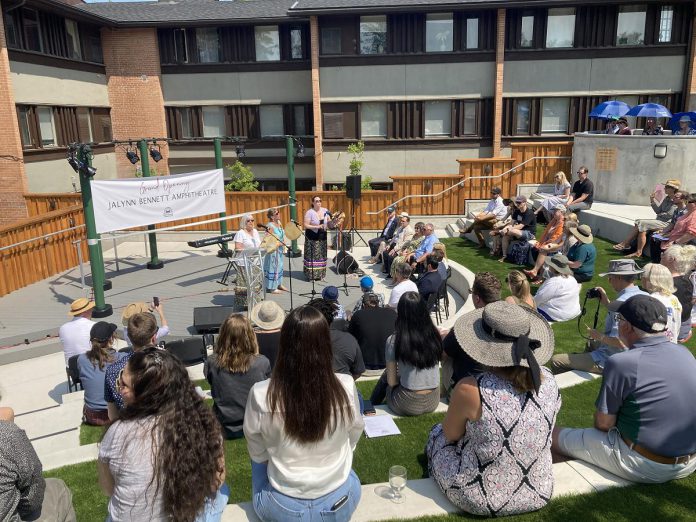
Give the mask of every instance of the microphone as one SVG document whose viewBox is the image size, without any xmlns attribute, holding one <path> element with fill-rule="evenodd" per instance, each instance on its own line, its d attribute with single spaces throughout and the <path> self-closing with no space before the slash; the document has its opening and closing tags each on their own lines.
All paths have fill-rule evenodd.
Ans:
<svg viewBox="0 0 696 522">
<path fill-rule="evenodd" d="M 262 224 L 255 225 L 257 226 L 255 227 L 260 228 L 266 231 L 268 231 L 268 227 L 267 226 Z"/>
<path fill-rule="evenodd" d="M 327 210 L 326 212 L 325 210 L 325 215 L 326 215 L 330 216 L 328 217 L 332 219 L 333 217 L 331 213 Z"/>
<path fill-rule="evenodd" d="M 295 224 L 295 225 L 299 227 L 301 226 L 296 220 L 292 219 L 290 221 Z"/>
</svg>

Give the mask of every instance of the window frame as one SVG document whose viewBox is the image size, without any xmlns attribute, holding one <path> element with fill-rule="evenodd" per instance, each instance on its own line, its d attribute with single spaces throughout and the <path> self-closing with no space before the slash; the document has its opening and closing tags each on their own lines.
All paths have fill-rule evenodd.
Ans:
<svg viewBox="0 0 696 522">
<path fill-rule="evenodd" d="M 464 20 L 464 25 L 463 29 L 465 34 L 463 40 L 464 50 L 468 51 L 481 49 L 481 39 L 480 35 L 481 23 L 481 17 L 477 16 L 468 16 L 462 20 Z M 470 20 L 476 20 L 476 47 L 469 47 L 470 28 L 469 25 Z"/>
<path fill-rule="evenodd" d="M 225 106 L 219 105 L 206 105 L 201 107 L 201 137 L 210 138 L 222 137 L 227 135 L 226 111 Z M 216 108 L 216 117 L 221 118 L 221 126 L 218 128 L 223 132 L 212 135 L 206 135 L 206 111 L 210 112 L 210 111 Z"/>
<path fill-rule="evenodd" d="M 568 134 L 570 126 L 570 97 L 543 97 L 541 100 L 539 127 L 539 135 L 562 134 Z M 565 100 L 566 103 L 565 108 L 565 129 L 557 130 L 558 129 L 550 130 L 545 130 L 544 127 L 545 117 L 544 113 L 547 102 Z"/>
<path fill-rule="evenodd" d="M 675 10 L 674 5 L 667 4 L 658 6 L 656 21 L 656 29 L 657 35 L 656 44 L 660 45 L 671 44 L 674 37 L 674 30 Z M 669 23 L 669 38 L 666 40 L 662 40 L 663 27 L 662 29 L 663 13 L 668 10 L 670 12 Z"/>
<path fill-rule="evenodd" d="M 544 48 L 549 49 L 569 49 L 575 47 L 575 31 L 577 19 L 577 9 L 574 7 L 560 7 L 556 8 L 551 8 L 547 9 L 546 20 L 546 29 L 544 37 Z M 570 36 L 570 45 L 549 45 L 549 29 L 552 25 L 551 22 L 552 18 L 564 18 L 572 16 L 572 33 Z M 572 15 L 566 14 L 559 15 L 559 14 L 552 15 L 552 11 L 567 11 L 572 9 Z"/>
<path fill-rule="evenodd" d="M 74 60 L 83 60 L 83 56 L 79 23 L 74 20 L 66 18 L 64 19 L 66 39 L 66 47 L 70 56 L 67 57 Z M 72 36 L 76 37 L 76 39 L 71 46 Z M 71 36 L 70 26 L 74 31 L 74 35 Z M 77 52 L 77 58 L 73 53 Z"/>
<path fill-rule="evenodd" d="M 38 137 L 37 141 L 42 149 L 50 148 L 54 148 L 58 146 L 58 139 L 54 111 L 52 106 L 44 105 L 37 105 L 35 109 L 38 127 Z M 53 143 L 45 145 L 43 133 L 41 126 L 41 113 L 43 109 L 50 115 L 50 125 L 52 133 L 52 139 Z"/>
<path fill-rule="evenodd" d="M 388 119 L 387 102 L 361 102 L 359 109 L 359 130 L 360 138 L 363 139 L 373 140 L 386 139 L 388 135 Z M 375 108 L 378 106 L 383 110 L 380 116 L 381 121 L 375 120 L 371 121 L 377 121 L 378 125 L 383 122 L 383 133 L 377 134 L 365 134 L 363 131 L 364 122 L 363 117 L 366 111 L 364 110 L 368 107 Z"/>
<path fill-rule="evenodd" d="M 389 53 L 388 44 L 388 20 L 386 15 L 363 15 L 358 17 L 358 54 L 362 56 L 379 56 L 387 54 Z M 375 23 L 384 24 L 384 33 L 383 50 L 376 52 L 365 52 L 363 46 L 363 24 L 367 24 L 369 23 Z M 364 34 L 382 34 L 372 31 L 368 32 L 366 30 Z M 363 19 L 379 19 L 384 19 L 379 21 L 375 20 L 368 21 Z M 374 39 L 371 44 L 374 48 Z"/>
<path fill-rule="evenodd" d="M 532 108 L 533 100 L 530 98 L 514 98 L 513 103 L 514 111 L 512 124 L 513 130 L 512 136 L 532 136 L 532 116 L 533 106 Z M 526 103 L 528 112 L 527 119 L 527 126 L 526 131 L 520 131 L 519 120 L 520 106 L 521 102 Z"/>
<path fill-rule="evenodd" d="M 261 138 L 264 139 L 271 137 L 276 137 L 285 135 L 285 113 L 283 104 L 263 104 L 259 106 L 259 130 Z M 268 114 L 271 109 L 277 109 L 280 117 L 279 124 L 275 121 L 271 123 L 271 124 L 280 128 L 280 132 L 276 133 L 264 133 L 264 113 Z M 267 122 L 265 126 L 270 125 Z"/>
<path fill-rule="evenodd" d="M 441 13 L 426 13 L 424 21 L 425 26 L 424 35 L 425 43 L 423 51 L 425 53 L 444 53 L 453 52 L 455 49 L 455 17 L 453 12 L 443 12 Z M 429 22 L 441 22 L 447 20 L 450 22 L 449 35 L 449 49 L 441 50 L 443 49 L 428 49 L 429 37 L 428 32 Z M 429 19 L 432 17 L 441 17 L 439 18 Z M 446 17 L 448 18 L 441 18 Z"/>
<path fill-rule="evenodd" d="M 197 57 L 197 62 L 206 64 L 215 63 L 221 63 L 221 41 L 219 31 L 217 27 L 196 27 L 195 30 L 196 47 Z M 204 50 L 201 45 L 201 41 L 206 44 L 207 36 L 207 35 L 214 34 L 216 39 L 215 54 L 215 59 L 213 60 L 203 59 L 203 52 Z M 209 51 L 206 47 L 205 52 Z"/>
<path fill-rule="evenodd" d="M 617 7 L 616 22 L 616 31 L 614 37 L 614 47 L 622 47 L 641 46 L 646 44 L 647 38 L 647 33 L 646 29 L 647 21 L 647 8 L 646 4 L 630 4 L 626 5 L 621 5 Z M 630 13 L 637 12 L 642 12 L 643 17 L 642 40 L 638 43 L 619 43 L 620 37 L 619 32 L 622 12 L 626 12 Z M 631 8 L 636 8 L 632 11 L 627 11 Z"/>
<path fill-rule="evenodd" d="M 273 24 L 269 25 L 254 25 L 254 51 L 255 61 L 260 63 L 275 62 L 281 61 L 281 47 L 280 32 L 278 24 Z M 259 59 L 259 33 L 266 31 L 273 33 L 273 29 L 274 27 L 275 41 L 275 51 L 270 59 Z"/>
<path fill-rule="evenodd" d="M 327 27 L 322 27 L 320 37 L 320 51 L 322 55 L 333 56 L 341 55 L 343 52 L 343 47 L 342 42 L 343 32 L 342 27 L 338 26 L 329 26 Z M 326 50 L 325 36 L 328 31 L 333 31 L 338 35 L 337 44 L 338 51 L 332 51 L 330 52 Z"/>
<path fill-rule="evenodd" d="M 23 49 L 34 52 L 44 53 L 44 47 L 42 35 L 43 35 L 39 11 L 35 9 L 27 7 L 22 7 L 21 10 L 22 24 L 21 22 L 22 30 L 22 44 Z M 27 43 L 29 39 L 27 37 L 27 25 L 25 13 L 30 12 L 35 13 L 36 19 L 35 18 L 38 38 L 39 49 L 27 48 Z"/>
<path fill-rule="evenodd" d="M 536 13 L 532 12 L 522 12 L 519 18 L 519 37 L 517 43 L 517 48 L 522 49 L 533 49 L 535 46 L 536 17 Z M 527 41 L 523 39 L 524 33 L 525 19 L 531 19 L 531 32 L 529 40 L 527 46 Z"/>
<path fill-rule="evenodd" d="M 453 120 L 452 113 L 452 100 L 423 100 L 423 137 L 426 139 L 435 139 L 452 138 L 452 124 Z M 449 107 L 446 107 L 445 114 L 447 114 L 449 123 L 447 132 L 437 133 L 428 133 L 428 107 L 434 106 L 434 104 L 448 104 Z"/>
</svg>

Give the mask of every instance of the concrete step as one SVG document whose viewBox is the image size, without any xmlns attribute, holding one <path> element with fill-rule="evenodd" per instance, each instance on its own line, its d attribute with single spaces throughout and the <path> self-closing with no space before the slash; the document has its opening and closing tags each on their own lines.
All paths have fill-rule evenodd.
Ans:
<svg viewBox="0 0 696 522">
<path fill-rule="evenodd" d="M 85 445 L 74 448 L 59 450 L 43 455 L 39 454 L 44 470 L 45 471 L 79 463 L 93 461 L 98 458 L 98 443 Z"/>
<path fill-rule="evenodd" d="M 15 423 L 26 432 L 30 440 L 61 432 L 79 427 L 81 423 L 83 404 L 81 401 L 73 401 L 65 404 L 16 417 Z"/>
<path fill-rule="evenodd" d="M 578 215 L 581 223 L 589 225 L 592 229 L 594 235 L 601 237 L 615 243 L 622 241 L 630 233 L 636 219 L 655 219 L 655 214 L 650 206 L 623 205 L 619 204 L 607 203 L 595 201 L 591 209 L 581 211 Z"/>
</svg>

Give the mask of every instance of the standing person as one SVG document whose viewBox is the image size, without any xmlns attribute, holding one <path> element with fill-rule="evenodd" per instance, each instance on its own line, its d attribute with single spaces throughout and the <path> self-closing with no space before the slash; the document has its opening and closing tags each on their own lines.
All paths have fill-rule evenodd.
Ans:
<svg viewBox="0 0 696 522">
<path fill-rule="evenodd" d="M 387 306 L 393 309 L 396 309 L 400 298 L 404 293 L 409 291 L 418 292 L 418 286 L 410 279 L 412 272 L 411 267 L 406 264 L 401 264 L 396 266 L 395 275 L 395 285 L 392 290 L 390 296 Z"/>
<path fill-rule="evenodd" d="M 260 282 L 250 289 L 251 281 L 247 281 L 247 270 L 252 271 L 252 281 L 260 281 L 263 269 L 257 257 L 246 259 L 242 252 L 248 249 L 259 249 L 261 242 L 259 234 L 255 227 L 255 220 L 251 214 L 244 214 L 240 220 L 240 230 L 236 233 L 234 238 L 235 250 L 237 257 L 236 264 L 246 267 L 246 262 L 250 263 L 250 267 L 245 270 L 238 271 L 238 275 L 235 286 L 235 305 L 246 308 L 249 300 L 249 292 L 256 293 L 261 293 L 263 289 Z"/>
<path fill-rule="evenodd" d="M 107 404 L 105 398 L 105 378 L 107 367 L 125 357 L 126 353 L 117 352 L 114 348 L 114 334 L 117 329 L 116 324 L 100 321 L 93 326 L 90 332 L 91 350 L 77 357 L 77 365 L 84 393 L 83 422 L 90 425 L 103 426 L 109 422 Z"/>
<path fill-rule="evenodd" d="M 564 171 L 559 171 L 554 176 L 554 185 L 553 194 L 540 194 L 545 196 L 538 209 L 534 210 L 536 215 L 543 211 L 548 221 L 555 208 L 559 205 L 566 205 L 570 196 L 571 185 L 568 181 Z"/>
<path fill-rule="evenodd" d="M 284 269 L 284 245 L 285 233 L 280 218 L 280 212 L 276 207 L 268 210 L 267 215 L 270 220 L 267 225 L 268 234 L 278 241 L 276 250 L 270 253 L 267 252 L 264 258 L 264 276 L 267 292 L 272 293 L 278 293 L 281 291 L 289 291 L 282 284 Z"/>
<path fill-rule="evenodd" d="M 221 326 L 212 356 L 205 360 L 203 372 L 210 386 L 213 400 L 213 410 L 222 427 L 226 439 L 234 439 L 243 437 L 243 424 L 245 407 L 250 389 L 254 384 L 270 377 L 271 369 L 269 360 L 259 353 L 259 347 L 250 322 L 243 314 L 231 314 Z"/>
<path fill-rule="evenodd" d="M 246 249 L 253 248 L 257 248 L 260 246 L 261 242 L 259 234 L 255 227 L 255 220 L 251 214 L 246 214 L 240 218 L 240 228 L 234 237 L 235 251 L 239 252 Z"/>
<path fill-rule="evenodd" d="M 675 294 L 676 290 L 671 273 L 665 265 L 649 263 L 643 267 L 643 272 L 641 275 L 641 287 L 653 297 L 662 303 L 665 307 L 667 311 L 667 320 L 666 327 L 664 334 L 668 341 L 677 343 L 681 325 L 682 306 Z"/>
<path fill-rule="evenodd" d="M 499 260 L 501 263 L 505 261 L 510 243 L 516 240 L 527 241 L 535 239 L 537 222 L 536 221 L 536 216 L 533 211 L 528 205 L 527 196 L 522 195 L 515 197 L 515 210 L 512 215 L 512 219 L 511 223 L 503 228 L 500 232 L 502 239 L 502 256 Z"/>
<path fill-rule="evenodd" d="M 320 205 L 322 201 L 320 196 L 314 196 L 312 199 L 312 207 L 305 214 L 304 219 L 305 237 L 306 239 L 304 251 L 304 273 L 308 281 L 315 280 L 323 280 L 326 274 L 327 260 L 327 238 L 328 210 Z"/>
<path fill-rule="evenodd" d="M 473 216 L 473 222 L 465 229 L 459 229 L 460 238 L 473 231 L 479 243 L 479 248 L 485 248 L 487 247 L 482 230 L 491 230 L 496 222 L 504 218 L 507 213 L 507 209 L 501 196 L 501 188 L 496 186 L 491 189 L 491 198 L 483 211 Z"/>
<path fill-rule="evenodd" d="M 535 294 L 534 299 L 538 312 L 550 321 L 566 321 L 574 318 L 581 314 L 580 297 L 580 285 L 575 279 L 567 257 L 560 254 L 555 256 L 547 258 L 545 263 L 549 270 L 550 276 L 539 288 Z"/>
<path fill-rule="evenodd" d="M 120 419 L 111 424 L 102 440 L 97 464 L 100 488 L 110 497 L 108 506 L 109 520 L 120 521 L 165 521 L 174 520 L 204 522 L 219 521 L 228 499 L 229 490 L 225 482 L 225 464 L 223 440 L 219 424 L 213 413 L 196 391 L 183 364 L 173 354 L 151 347 L 133 354 L 118 379 L 118 386 L 125 403 Z"/>
<path fill-rule="evenodd" d="M 586 166 L 582 166 L 577 170 L 578 179 L 573 185 L 567 207 L 570 212 L 576 212 L 583 210 L 590 209 L 593 202 L 594 187 L 592 181 L 589 180 L 588 175 L 589 172 Z"/>
<path fill-rule="evenodd" d="M 396 206 L 392 205 L 387 208 L 388 217 L 386 223 L 378 237 L 368 240 L 371 256 L 367 263 L 374 263 L 378 262 L 378 252 L 382 243 L 385 242 L 391 241 L 399 224 L 399 220 L 396 214 Z"/>
<path fill-rule="evenodd" d="M 480 375 L 463 379 L 454 387 L 445 419 L 431 430 L 425 451 L 430 475 L 452 504 L 469 513 L 487 516 L 502 516 L 534 511 L 543 508 L 552 497 L 554 482 L 552 468 L 551 435 L 561 403 L 561 397 L 555 380 L 549 370 L 542 365 L 551 357 L 554 349 L 554 334 L 547 322 L 534 311 L 510 303 L 496 302 L 462 316 L 455 325 L 456 338 L 461 339 L 460 348 L 485 369 Z"/>
<path fill-rule="evenodd" d="M 280 329 L 285 318 L 285 311 L 276 302 L 267 300 L 256 304 L 251 312 L 251 320 L 255 327 L 255 333 L 259 348 L 259 353 L 265 356 L 270 361 L 271 369 L 274 367 L 280 343 Z"/>
<path fill-rule="evenodd" d="M 95 323 L 91 320 L 93 310 L 95 303 L 86 298 L 78 298 L 71 303 L 71 307 L 68 315 L 73 317 L 72 320 L 62 325 L 59 330 L 59 335 L 63 348 L 66 369 L 68 366 L 68 362 L 71 357 L 85 353 L 90 349 L 90 332 Z"/>
<path fill-rule="evenodd" d="M 370 370 L 383 370 L 386 366 L 384 349 L 386 340 L 395 330 L 396 314 L 395 310 L 389 307 L 378 307 L 378 297 L 372 293 L 365 293 L 363 297 L 363 307 L 351 317 L 348 330 L 356 339 L 360 346 L 366 368 Z"/>
<path fill-rule="evenodd" d="M 379 405 L 386 399 L 387 405 L 394 414 L 402 416 L 415 416 L 435 411 L 440 401 L 440 376 L 439 363 L 442 353 L 442 339 L 432 320 L 424 302 L 416 292 L 405 292 L 398 303 L 395 333 L 387 339 L 385 352 L 386 368 L 376 385 L 371 396 L 371 402 L 375 405 Z"/>
<path fill-rule="evenodd" d="M 578 240 L 568 251 L 569 266 L 573 271 L 573 276 L 578 283 L 586 282 L 591 280 L 594 274 L 595 266 L 595 262 L 597 254 L 593 239 L 592 231 L 589 225 L 582 225 L 569 229 L 570 234 Z"/>
<path fill-rule="evenodd" d="M 252 501 L 254 510 L 262 521 L 286 520 L 290 518 L 306 520 L 314 519 L 349 520 L 360 500 L 361 488 L 359 479 L 352 469 L 353 453 L 364 428 L 356 386 L 351 376 L 333 373 L 329 327 L 321 312 L 306 304 L 291 311 L 282 327 L 281 346 L 276 366 L 270 379 L 255 384 L 250 392 L 245 414 L 244 428 L 252 469 Z"/>
</svg>

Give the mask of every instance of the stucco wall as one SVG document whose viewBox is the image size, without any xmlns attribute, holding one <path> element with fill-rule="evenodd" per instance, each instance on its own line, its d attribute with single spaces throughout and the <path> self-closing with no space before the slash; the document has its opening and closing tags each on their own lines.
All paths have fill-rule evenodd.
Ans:
<svg viewBox="0 0 696 522">
<path fill-rule="evenodd" d="M 35 193 L 73 192 L 72 178 L 79 189 L 79 181 L 78 174 L 74 172 L 65 159 L 36 162 L 30 162 L 25 164 L 28 192 Z M 97 168 L 97 173 L 94 179 L 113 179 L 117 178 L 115 153 L 106 153 L 93 156 L 93 166 Z"/>
<path fill-rule="evenodd" d="M 259 165 L 250 164 L 251 169 L 257 179 L 287 179 L 287 166 L 283 164 L 257 164 Z M 210 164 L 192 164 L 170 166 L 170 173 L 175 174 L 191 172 L 208 169 L 212 168 Z M 296 178 L 307 179 L 314 179 L 314 165 L 310 164 L 295 164 L 295 174 Z"/>
<path fill-rule="evenodd" d="M 311 102 L 311 71 L 254 72 L 244 73 L 170 74 L 162 74 L 162 85 L 165 104 L 170 105 L 222 105 L 239 103 L 258 104 Z"/>
<path fill-rule="evenodd" d="M 649 197 L 656 185 L 672 178 L 680 179 L 684 188 L 696 192 L 696 137 L 680 136 L 615 136 L 584 134 L 576 134 L 573 148 L 572 171 L 576 172 L 582 164 L 589 168 L 589 178 L 593 181 L 595 189 L 594 200 L 635 205 L 649 205 Z M 616 168 L 612 170 L 598 170 L 597 151 L 600 147 L 607 150 L 616 157 Z M 663 159 L 654 158 L 654 146 L 659 143 L 667 144 L 667 156 Z"/>
<path fill-rule="evenodd" d="M 109 103 L 106 76 L 102 74 L 11 61 L 10 65 L 12 81 L 16 103 L 59 105 L 72 105 L 98 107 L 109 107 Z"/>
</svg>

